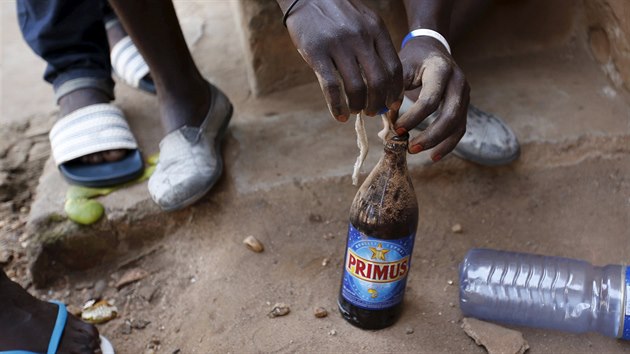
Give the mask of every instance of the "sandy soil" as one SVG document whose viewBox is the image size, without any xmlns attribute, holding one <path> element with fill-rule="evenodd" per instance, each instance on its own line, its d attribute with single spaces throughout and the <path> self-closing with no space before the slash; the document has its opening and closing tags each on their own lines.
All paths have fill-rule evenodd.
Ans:
<svg viewBox="0 0 630 354">
<path fill-rule="evenodd" d="M 126 264 L 113 264 L 92 272 L 71 275 L 51 289 L 33 292 L 44 298 L 61 298 L 77 307 L 93 295 L 93 284 L 101 278 L 110 284 L 102 296 L 115 302 L 121 312 L 119 318 L 101 326 L 101 331 L 115 343 L 120 353 L 139 353 L 152 347 L 166 353 L 251 352 L 336 352 L 345 351 L 482 352 L 460 328 L 461 315 L 458 309 L 457 265 L 470 247 L 485 247 L 581 258 L 600 264 L 626 262 L 630 247 L 627 241 L 629 180 L 630 161 L 625 156 L 606 159 L 590 159 L 576 165 L 546 169 L 519 166 L 497 170 L 481 168 L 450 158 L 441 166 L 416 170 L 412 173 L 420 206 L 420 222 L 403 317 L 394 327 L 376 332 L 361 331 L 345 323 L 336 310 L 335 301 L 338 290 L 349 204 L 355 192 L 348 177 L 304 185 L 298 183 L 269 191 L 236 196 L 228 175 L 213 195 L 194 208 L 185 226 Z M 521 328 L 533 352 L 624 352 L 628 344 L 594 334 L 574 335 Z M 151 273 L 148 277 L 118 290 L 113 286 L 124 272 L 139 267 Z M 253 253 L 240 242 L 248 235 L 254 235 L 266 245 L 264 253 Z M 270 320 L 267 315 L 275 302 L 289 303 L 291 314 Z M 328 318 L 314 318 L 313 309 L 320 306 L 330 311 Z M 151 322 L 143 329 L 129 329 L 125 322 Z M 450 228 L 457 223 L 462 225 L 463 233 L 453 233 Z"/>
<path fill-rule="evenodd" d="M 259 101 L 248 96 L 242 55 L 221 36 L 203 36 L 194 49 L 202 71 L 224 87 L 238 106 L 231 135 L 227 140 L 227 172 L 215 190 L 195 207 L 179 214 L 184 225 L 151 247 L 130 255 L 130 259 L 85 272 L 69 273 L 48 289 L 32 289 L 25 267 L 23 226 L 37 176 L 47 155 L 45 134 L 55 116 L 48 87 L 40 82 L 41 65 L 25 47 L 9 14 L 12 3 L 1 3 L 8 30 L 3 32 L 3 48 L 12 55 L 3 54 L 3 86 L 18 82 L 30 89 L 3 91 L 0 173 L 6 172 L 0 203 L 0 250 L 7 252 L 2 268 L 39 298 L 60 299 L 76 307 L 95 295 L 95 283 L 109 284 L 100 295 L 114 302 L 120 311 L 118 318 L 98 327 L 122 353 L 301 352 L 451 352 L 484 353 L 461 329 L 461 314 L 458 308 L 457 265 L 470 247 L 488 247 L 585 259 L 599 265 L 628 262 L 630 251 L 630 160 L 628 156 L 630 129 L 629 101 L 623 92 L 615 89 L 581 46 L 573 45 L 554 51 L 463 62 L 473 88 L 473 103 L 508 119 L 524 144 L 522 160 L 511 167 L 492 169 L 478 167 L 449 157 L 435 166 L 414 165 L 412 176 L 420 206 L 420 221 L 403 316 L 394 327 L 372 333 L 349 326 L 339 315 L 336 306 L 349 206 L 356 191 L 349 176 L 354 158 L 354 135 L 332 134 L 332 129 L 352 131 L 352 127 L 320 123 L 328 117 L 316 88 L 306 86 Z M 579 335 L 520 328 L 529 343 L 531 353 L 629 352 L 630 344 L 593 334 Z M 152 98 L 122 87 L 118 98 L 129 114 L 154 115 L 157 110 Z M 219 2 L 212 21 L 188 26 L 234 37 L 223 11 L 230 7 Z M 127 270 L 144 268 L 150 276 L 119 289 L 114 286 Z M 275 302 L 286 302 L 292 310 L 287 316 L 272 319 L 266 316 Z M 252 234 L 265 244 L 264 253 L 251 253 L 241 241 Z M 326 307 L 330 316 L 318 320 L 313 314 L 314 307 Z M 24 63 L 35 65 L 22 76 L 16 69 Z M 310 145 L 287 149 L 297 140 L 308 141 Z M 463 233 L 452 233 L 452 225 L 461 224 Z M 225 52 L 228 59 L 204 54 Z M 290 122 L 279 131 L 273 122 Z M 353 150 L 338 153 L 339 146 Z M 156 123 L 147 129 L 160 130 Z"/>
</svg>

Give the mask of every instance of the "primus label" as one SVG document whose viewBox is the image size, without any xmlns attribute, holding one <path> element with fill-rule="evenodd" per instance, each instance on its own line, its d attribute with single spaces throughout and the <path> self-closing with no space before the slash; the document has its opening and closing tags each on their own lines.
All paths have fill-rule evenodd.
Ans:
<svg viewBox="0 0 630 354">
<path fill-rule="evenodd" d="M 384 240 L 373 238 L 359 232 L 354 226 L 350 224 L 348 234 L 348 242 L 344 265 L 344 271 L 342 285 L 342 296 L 353 305 L 368 309 L 383 309 L 391 307 L 401 302 L 403 298 L 414 240 L 414 234 L 400 239 L 392 240 Z"/>
</svg>

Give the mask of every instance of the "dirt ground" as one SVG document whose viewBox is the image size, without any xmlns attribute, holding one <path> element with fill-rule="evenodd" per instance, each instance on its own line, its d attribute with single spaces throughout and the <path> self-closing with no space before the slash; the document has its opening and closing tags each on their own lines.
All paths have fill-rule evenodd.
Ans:
<svg viewBox="0 0 630 354">
<path fill-rule="evenodd" d="M 407 352 L 484 353 L 461 329 L 462 315 L 458 307 L 457 266 L 468 249 L 476 246 L 585 259 L 598 265 L 627 263 L 630 258 L 630 101 L 625 93 L 614 88 L 583 48 L 572 44 L 547 53 L 529 53 L 521 56 L 462 61 L 474 89 L 472 102 L 505 118 L 514 127 L 524 147 L 520 161 L 506 168 L 482 168 L 450 156 L 435 165 L 413 162 L 411 172 L 420 206 L 420 220 L 403 315 L 396 325 L 380 331 L 363 331 L 346 324 L 336 309 L 349 206 L 356 191 L 349 176 L 356 151 L 351 126 L 330 122 L 317 87 L 310 85 L 259 100 L 248 96 L 242 55 L 226 48 L 226 59 L 203 56 L 221 40 L 202 35 L 193 52 L 203 72 L 228 91 L 238 108 L 226 147 L 226 173 L 210 195 L 191 208 L 177 214 L 182 225 L 148 248 L 133 251 L 128 258 L 89 271 L 69 273 L 46 289 L 34 289 L 26 268 L 25 224 L 37 179 L 49 154 L 46 134 L 56 115 L 49 88 L 40 80 L 42 65 L 22 43 L 10 12 L 12 4 L 2 2 L 3 54 L 0 135 L 0 267 L 38 298 L 62 300 L 74 309 L 96 295 L 114 302 L 120 312 L 117 318 L 98 327 L 120 353 L 270 353 Z M 531 353 L 630 353 L 630 344 L 591 333 L 579 335 L 517 327 L 529 343 Z M 142 110 L 145 115 L 156 111 L 153 100 L 128 88 L 118 87 L 119 100 L 130 114 Z M 227 28 L 218 33 L 234 36 L 224 15 L 230 6 L 217 1 L 211 19 Z M 118 289 L 115 284 L 129 271 L 145 270 L 148 276 Z M 252 253 L 241 241 L 252 234 L 265 245 L 264 253 Z M 277 302 L 289 304 L 291 311 L 286 317 L 269 318 L 267 314 Z M 207 20 L 202 27 L 206 34 L 221 31 Z M 316 319 L 313 308 L 324 307 L 330 315 Z M 372 166 L 379 152 L 375 144 L 366 169 Z M 16 69 L 28 64 L 31 69 L 18 76 Z M 454 224 L 462 225 L 462 233 L 451 232 Z M 288 149 L 298 139 L 307 145 Z M 184 2 L 189 9 L 192 14 L 197 3 Z M 19 82 L 21 90 L 6 89 Z M 194 15 L 188 28 L 197 28 Z"/>
<path fill-rule="evenodd" d="M 348 205 L 355 192 L 348 177 L 304 185 L 298 184 L 237 197 L 226 176 L 213 195 L 195 207 L 184 227 L 125 264 L 113 264 L 91 272 L 72 274 L 49 289 L 30 291 L 45 299 L 59 298 L 78 307 L 94 294 L 94 284 L 102 279 L 109 284 L 102 297 L 114 301 L 121 312 L 118 318 L 98 328 L 115 343 L 119 353 L 139 353 L 151 348 L 166 353 L 251 352 L 388 352 L 392 349 L 417 352 L 483 352 L 460 330 L 461 314 L 458 309 L 457 265 L 470 247 L 483 247 L 548 254 L 587 259 L 597 264 L 626 262 L 630 247 L 627 239 L 630 186 L 630 160 L 623 156 L 589 159 L 576 165 L 545 168 L 521 166 L 496 170 L 477 167 L 449 158 L 443 166 L 412 172 L 421 207 L 418 235 L 402 318 L 394 327 L 375 332 L 361 331 L 343 322 L 335 306 L 344 247 Z M 627 344 L 594 334 L 574 335 L 521 328 L 534 353 L 557 352 L 623 352 L 629 349 Z M 148 277 L 118 290 L 113 286 L 123 273 L 138 268 L 148 271 Z M 243 246 L 242 239 L 252 233 L 266 245 L 263 253 L 253 253 Z M 292 312 L 285 317 L 270 319 L 267 314 L 275 302 L 287 302 Z M 17 259 L 4 268 L 8 271 L 19 270 L 13 276 L 26 285 L 18 251 Z M 313 308 L 322 306 L 330 312 L 328 317 L 319 320 L 313 316 Z M 462 224 L 463 233 L 453 233 L 450 228 L 456 223 Z M 3 231 L 3 239 L 12 244 L 11 232 Z"/>
</svg>

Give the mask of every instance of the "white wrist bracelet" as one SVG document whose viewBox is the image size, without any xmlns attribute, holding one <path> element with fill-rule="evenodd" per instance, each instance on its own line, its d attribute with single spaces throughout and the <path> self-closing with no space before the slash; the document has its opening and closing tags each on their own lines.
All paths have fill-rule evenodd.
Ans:
<svg viewBox="0 0 630 354">
<path fill-rule="evenodd" d="M 449 45 L 446 39 L 439 33 L 435 31 L 430 29 L 421 28 L 413 30 L 406 35 L 402 42 L 401 49 L 405 46 L 408 41 L 416 37 L 422 36 L 426 36 L 431 37 L 441 42 L 448 52 L 451 55 L 451 50 Z"/>
</svg>

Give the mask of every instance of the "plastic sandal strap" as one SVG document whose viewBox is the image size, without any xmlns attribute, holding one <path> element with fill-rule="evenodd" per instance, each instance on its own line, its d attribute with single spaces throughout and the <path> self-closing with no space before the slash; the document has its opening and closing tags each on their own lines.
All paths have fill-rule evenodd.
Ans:
<svg viewBox="0 0 630 354">
<path fill-rule="evenodd" d="M 98 152 L 117 149 L 137 149 L 137 143 L 121 110 L 110 104 L 95 104 L 77 110 L 58 120 L 49 133 L 53 157 L 57 165 L 61 164 L 79 157 Z"/>
<path fill-rule="evenodd" d="M 57 304 L 59 309 L 58 312 L 54 328 L 52 332 L 48 347 L 47 354 L 56 354 L 65 326 L 67 318 L 67 311 L 65 306 L 63 303 L 56 301 L 50 301 L 53 303 Z M 39 354 L 34 352 L 21 350 L 13 350 L 9 351 L 0 351 L 0 354 Z"/>
<path fill-rule="evenodd" d="M 65 304 L 58 301 L 50 301 L 53 303 L 57 304 L 59 308 L 55 324 L 49 343 L 47 354 L 55 354 L 57 351 L 66 324 L 67 318 L 67 310 Z"/>
</svg>

